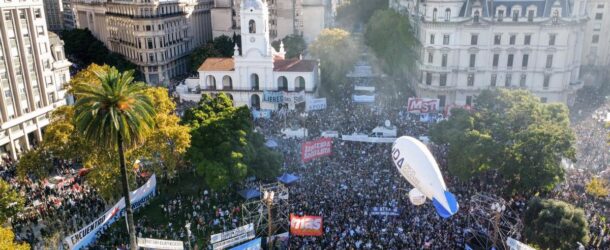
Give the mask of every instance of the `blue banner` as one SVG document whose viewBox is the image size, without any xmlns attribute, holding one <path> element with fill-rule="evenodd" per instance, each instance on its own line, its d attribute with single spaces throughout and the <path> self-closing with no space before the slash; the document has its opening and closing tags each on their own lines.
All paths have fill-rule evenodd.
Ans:
<svg viewBox="0 0 610 250">
<path fill-rule="evenodd" d="M 264 91 L 263 94 L 263 101 L 267 102 L 276 103 L 284 103 L 283 92 L 279 91 Z"/>
<path fill-rule="evenodd" d="M 400 212 L 398 208 L 396 207 L 372 207 L 371 212 L 368 214 L 372 216 L 376 215 L 381 216 L 399 216 L 400 214 Z"/>
<path fill-rule="evenodd" d="M 229 250 L 260 250 L 262 249 L 261 244 L 261 238 L 257 238 L 255 239 L 254 239 L 241 245 L 232 248 Z"/>
<path fill-rule="evenodd" d="M 358 103 L 374 103 L 375 101 L 375 95 L 353 95 L 353 102 Z"/>
<path fill-rule="evenodd" d="M 110 225 L 125 215 L 125 201 L 122 197 L 115 205 L 100 217 L 77 232 L 65 238 L 64 242 L 68 245 L 69 249 L 82 249 L 95 241 L 99 235 L 103 233 Z M 136 190 L 130 193 L 131 206 L 134 212 L 139 208 L 145 205 L 155 195 L 156 185 L 156 176 L 153 174 L 145 184 Z"/>
<path fill-rule="evenodd" d="M 271 110 L 264 109 L 262 110 L 252 110 L 252 114 L 254 119 L 260 119 L 258 118 L 266 119 L 270 119 L 271 117 Z"/>
</svg>

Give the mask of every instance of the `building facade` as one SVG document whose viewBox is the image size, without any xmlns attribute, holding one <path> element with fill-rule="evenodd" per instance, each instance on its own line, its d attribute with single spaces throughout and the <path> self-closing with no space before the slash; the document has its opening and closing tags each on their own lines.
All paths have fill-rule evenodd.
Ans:
<svg viewBox="0 0 610 250">
<path fill-rule="evenodd" d="M 543 102 L 560 102 L 569 104 L 573 102 L 574 94 L 582 85 L 579 73 L 581 63 L 585 24 L 587 20 L 584 0 L 494 0 L 430 0 L 420 3 L 414 0 L 392 0 L 390 6 L 403 14 L 410 15 L 422 47 L 418 64 L 419 74 L 414 85 L 418 96 L 439 99 L 440 106 L 451 105 L 472 105 L 474 97 L 483 89 L 500 87 L 526 89 L 540 97 Z"/>
<path fill-rule="evenodd" d="M 317 0 L 266 0 L 269 11 L 269 32 L 271 40 L 277 40 L 293 34 L 302 35 L 306 42 L 313 41 L 321 31 L 326 27 L 326 23 L 331 23 L 329 20 L 332 16 L 325 14 L 333 1 Z M 241 0 L 215 0 L 212 11 L 212 28 L 214 37 L 225 35 L 231 36 L 234 34 L 240 34 L 241 25 L 240 18 Z"/>
<path fill-rule="evenodd" d="M 62 0 L 43 0 L 44 5 L 45 17 L 48 29 L 52 31 L 59 31 L 64 29 L 63 20 L 63 10 L 64 4 L 63 6 Z"/>
<path fill-rule="evenodd" d="M 66 104 L 64 86 L 70 79 L 69 70 L 70 62 L 66 60 L 63 49 L 63 44 L 55 34 L 48 31 L 46 25 L 42 1 L 36 0 L 11 1 L 3 0 L 0 6 L 0 74 L 0 133 L 0 155 L 16 159 L 18 155 L 42 140 L 43 129 L 49 122 L 50 113 L 57 107 Z"/>
<path fill-rule="evenodd" d="M 112 51 L 119 53 L 138 66 L 143 73 L 147 83 L 154 85 L 167 85 L 171 78 L 185 74 L 188 69 L 188 56 L 192 50 L 212 39 L 210 9 L 213 4 L 212 0 L 146 0 L 124 1 L 88 0 L 77 0 L 72 3 L 76 26 L 82 29 L 87 28 Z"/>
<path fill-rule="evenodd" d="M 223 92 L 228 94 L 236 106 L 246 105 L 254 109 L 278 110 L 282 103 L 264 101 L 265 91 L 281 93 L 285 96 L 294 95 L 303 91 L 305 98 L 315 96 L 319 83 L 319 74 L 318 61 L 314 60 L 290 59 L 284 59 L 285 52 L 282 44 L 278 52 L 271 46 L 270 31 L 268 26 L 269 10 L 266 3 L 259 0 L 245 0 L 241 10 L 241 27 L 249 27 L 241 30 L 242 47 L 240 55 L 239 48 L 235 46 L 235 55 L 231 58 L 208 58 L 199 69 L 199 78 L 187 78 L 184 85 L 178 86 L 177 91 L 181 101 L 199 101 L 202 93 L 214 93 Z M 295 105 L 288 108 L 294 109 Z"/>
<path fill-rule="evenodd" d="M 610 66 L 610 2 L 606 0 L 588 0 L 586 9 L 589 20 L 586 26 L 585 32 L 583 58 L 583 65 L 592 66 Z"/>
<path fill-rule="evenodd" d="M 62 4 L 63 8 L 62 12 L 63 28 L 66 29 L 73 29 L 76 27 L 74 15 L 72 7 L 72 1 L 74 0 L 62 0 Z"/>
</svg>

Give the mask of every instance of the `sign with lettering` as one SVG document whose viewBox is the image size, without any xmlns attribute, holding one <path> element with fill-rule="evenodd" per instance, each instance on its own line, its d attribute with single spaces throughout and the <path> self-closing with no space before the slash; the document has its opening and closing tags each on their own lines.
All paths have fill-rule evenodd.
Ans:
<svg viewBox="0 0 610 250">
<path fill-rule="evenodd" d="M 298 216 L 291 214 L 290 217 L 290 234 L 298 236 L 322 236 L 323 232 L 323 221 L 321 216 Z"/>
<path fill-rule="evenodd" d="M 417 113 L 426 113 L 437 112 L 439 103 L 439 99 L 420 98 L 416 98 L 410 97 L 412 98 L 408 98 L 407 110 L 408 112 Z"/>
<path fill-rule="evenodd" d="M 86 226 L 77 232 L 65 238 L 64 241 L 70 249 L 81 249 L 89 245 L 113 223 L 123 216 L 125 212 L 125 202 L 123 197 L 114 206 L 97 219 Z M 139 208 L 147 204 L 148 201 L 155 195 L 156 185 L 156 176 L 153 174 L 145 184 L 136 190 L 130 193 L 131 206 L 133 211 L 135 211 Z"/>
<path fill-rule="evenodd" d="M 284 101 L 283 92 L 279 91 L 264 91 L 263 94 L 263 101 L 267 102 L 276 103 L 283 103 Z"/>
<path fill-rule="evenodd" d="M 308 99 L 306 103 L 306 111 L 321 110 L 322 110 L 326 109 L 327 105 L 327 103 L 326 98 L 311 98 L 313 99 Z"/>
<path fill-rule="evenodd" d="M 324 156 L 331 155 L 332 153 L 332 138 L 323 137 L 313 141 L 307 141 L 302 144 L 301 152 L 302 154 L 302 161 L 305 162 Z"/>
</svg>

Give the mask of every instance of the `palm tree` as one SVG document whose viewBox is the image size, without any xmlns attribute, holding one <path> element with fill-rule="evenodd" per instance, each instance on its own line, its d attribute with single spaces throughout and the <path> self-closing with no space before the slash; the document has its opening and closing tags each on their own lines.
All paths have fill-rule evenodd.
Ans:
<svg viewBox="0 0 610 250">
<path fill-rule="evenodd" d="M 74 86 L 74 94 L 77 98 L 74 117 L 77 130 L 83 135 L 85 140 L 94 141 L 101 149 L 108 148 L 118 148 L 119 160 L 123 193 L 126 209 L 128 229 L 130 240 L 130 249 L 135 250 L 137 247 L 133 217 L 129 195 L 128 177 L 126 171 L 124 151 L 126 147 L 131 147 L 141 142 L 145 134 L 154 127 L 154 120 L 155 112 L 150 99 L 144 92 L 146 85 L 141 82 L 134 82 L 134 70 L 121 73 L 112 66 L 110 69 L 93 71 L 101 83 L 81 84 Z"/>
</svg>

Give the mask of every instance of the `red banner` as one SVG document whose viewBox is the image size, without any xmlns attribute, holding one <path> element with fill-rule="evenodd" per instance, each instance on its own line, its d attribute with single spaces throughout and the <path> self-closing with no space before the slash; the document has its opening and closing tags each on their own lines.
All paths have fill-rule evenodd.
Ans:
<svg viewBox="0 0 610 250">
<path fill-rule="evenodd" d="M 332 138 L 320 138 L 313 141 L 307 141 L 303 143 L 301 149 L 302 157 L 302 161 L 305 162 L 324 156 L 331 155 L 332 153 Z"/>
<path fill-rule="evenodd" d="M 290 232 L 292 235 L 303 236 L 322 236 L 323 232 L 323 222 L 322 217 L 318 216 L 297 216 L 290 213 Z"/>
<path fill-rule="evenodd" d="M 417 98 L 408 98 L 408 102 L 407 109 L 408 112 L 423 113 L 428 113 L 437 112 L 438 107 L 439 103 L 439 99 Z"/>
</svg>

